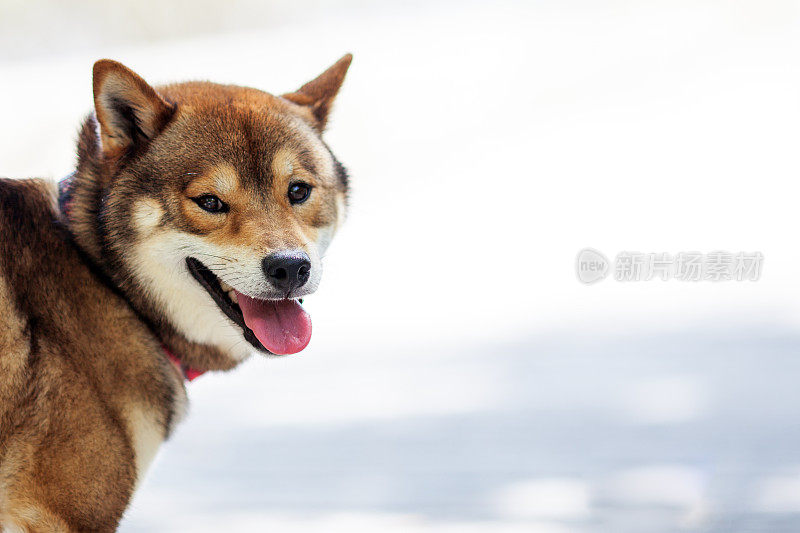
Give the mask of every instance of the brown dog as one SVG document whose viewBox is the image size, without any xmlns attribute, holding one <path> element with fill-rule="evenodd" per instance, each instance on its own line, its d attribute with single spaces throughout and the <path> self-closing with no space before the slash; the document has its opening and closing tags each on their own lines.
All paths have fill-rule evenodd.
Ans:
<svg viewBox="0 0 800 533">
<path fill-rule="evenodd" d="M 319 286 L 322 254 L 345 215 L 347 175 L 320 136 L 351 59 L 349 54 L 296 92 L 278 97 L 253 89 L 197 81 L 154 88 L 123 65 L 104 59 L 94 65 L 94 113 L 86 119 L 79 136 L 77 169 L 57 191 L 43 180 L 0 180 L 0 531 L 114 531 L 146 466 L 186 409 L 184 379 L 202 371 L 231 369 L 255 350 L 269 355 L 300 352 L 309 342 L 312 324 L 298 300 Z"/>
</svg>

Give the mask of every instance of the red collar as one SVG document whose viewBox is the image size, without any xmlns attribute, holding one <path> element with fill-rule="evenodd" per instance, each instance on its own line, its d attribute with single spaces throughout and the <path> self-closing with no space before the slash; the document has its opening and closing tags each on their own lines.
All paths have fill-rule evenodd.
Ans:
<svg viewBox="0 0 800 533">
<path fill-rule="evenodd" d="M 164 345 L 162 345 L 162 349 L 169 360 L 173 363 L 176 368 L 183 376 L 186 381 L 192 381 L 204 373 L 205 372 L 190 367 L 182 363 L 179 358 Z"/>
<path fill-rule="evenodd" d="M 74 183 L 75 173 L 73 173 L 61 180 L 58 184 L 59 194 L 58 201 L 59 207 L 65 218 L 69 221 L 73 198 L 72 195 L 72 187 Z M 186 381 L 192 381 L 205 372 L 190 367 L 182 363 L 179 358 L 164 345 L 162 343 L 162 348 L 166 356 L 173 364 Z"/>
</svg>

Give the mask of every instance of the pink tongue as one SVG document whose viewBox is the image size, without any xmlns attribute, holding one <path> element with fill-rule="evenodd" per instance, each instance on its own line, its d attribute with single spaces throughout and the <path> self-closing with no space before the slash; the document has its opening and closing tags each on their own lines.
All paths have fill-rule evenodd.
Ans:
<svg viewBox="0 0 800 533">
<path fill-rule="evenodd" d="M 245 323 L 253 332 L 264 347 L 274 354 L 282 355 L 296 353 L 304 349 L 310 341 L 312 329 L 310 317 L 296 300 L 262 300 L 254 299 L 242 294 L 237 291 L 237 300 L 242 311 Z"/>
</svg>

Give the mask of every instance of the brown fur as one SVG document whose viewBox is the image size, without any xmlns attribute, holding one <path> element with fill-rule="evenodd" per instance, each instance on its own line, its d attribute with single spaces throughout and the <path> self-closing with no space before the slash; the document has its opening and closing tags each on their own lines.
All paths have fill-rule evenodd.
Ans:
<svg viewBox="0 0 800 533">
<path fill-rule="evenodd" d="M 166 438 L 182 414 L 185 395 L 182 376 L 164 355 L 163 343 L 187 365 L 200 370 L 225 370 L 239 363 L 224 347 L 194 342 L 186 336 L 137 279 L 130 252 L 146 239 L 142 232 L 174 231 L 262 254 L 281 247 L 302 246 L 336 224 L 347 184 L 343 169 L 327 151 L 321 155 L 308 147 L 302 124 L 319 134 L 351 60 L 348 55 L 316 80 L 282 99 L 254 89 L 197 82 L 153 88 L 121 64 L 102 59 L 94 67 L 95 112 L 81 128 L 69 218 L 57 209 L 54 189 L 42 180 L 0 180 L 0 529 L 16 527 L 36 531 L 114 531 L 138 481 L 136 428 L 151 423 L 158 439 Z M 230 213 L 219 216 L 198 210 L 192 196 L 215 193 L 232 207 Z M 285 197 L 290 181 L 300 179 L 314 186 L 314 195 L 303 205 L 290 206 Z"/>
</svg>

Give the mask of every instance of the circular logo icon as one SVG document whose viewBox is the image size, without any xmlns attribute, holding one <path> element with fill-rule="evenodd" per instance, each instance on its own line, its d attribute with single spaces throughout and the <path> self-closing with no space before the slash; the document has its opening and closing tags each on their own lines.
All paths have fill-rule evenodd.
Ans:
<svg viewBox="0 0 800 533">
<path fill-rule="evenodd" d="M 591 248 L 584 248 L 578 254 L 576 260 L 576 273 L 579 280 L 583 283 L 588 284 L 592 284 L 602 280 L 608 275 L 609 269 L 609 260 L 600 252 Z"/>
</svg>

